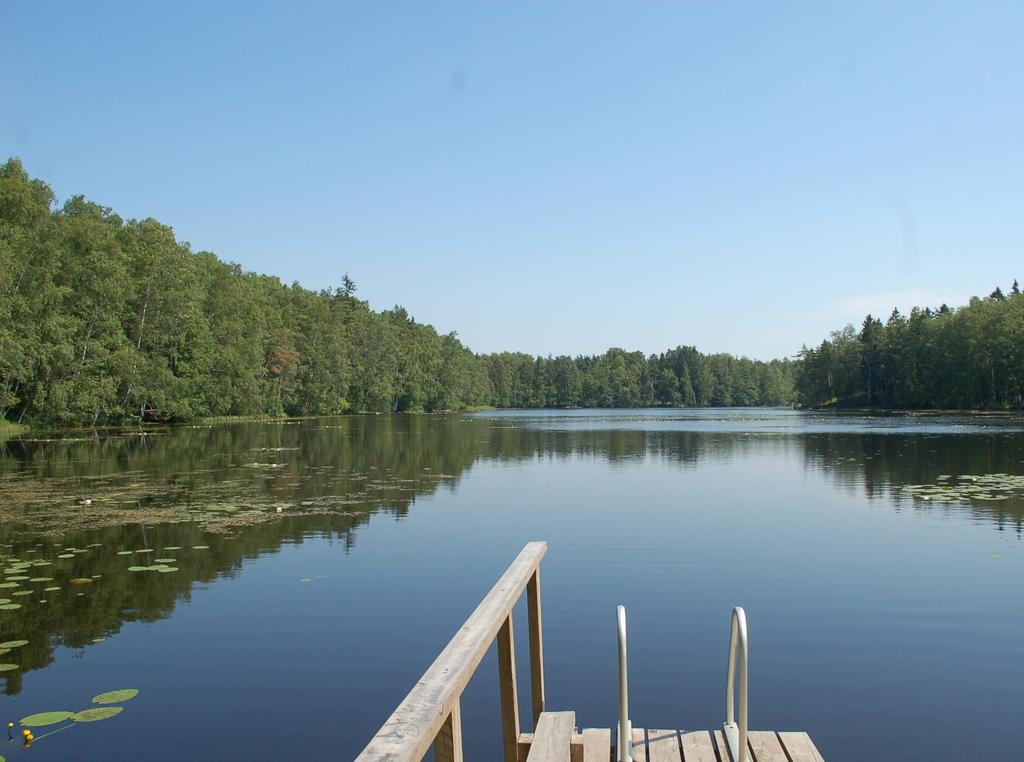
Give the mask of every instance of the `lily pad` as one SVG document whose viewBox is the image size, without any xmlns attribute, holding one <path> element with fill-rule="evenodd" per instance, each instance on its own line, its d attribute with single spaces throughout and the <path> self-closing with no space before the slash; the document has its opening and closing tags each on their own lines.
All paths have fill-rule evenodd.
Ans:
<svg viewBox="0 0 1024 762">
<path fill-rule="evenodd" d="M 178 567 L 168 566 L 162 566 L 156 569 L 159 573 L 170 573 L 178 571 Z"/>
<path fill-rule="evenodd" d="M 123 707 L 119 706 L 104 706 L 84 710 L 73 714 L 70 719 L 76 722 L 93 722 L 108 719 L 115 716 L 123 711 Z"/>
<path fill-rule="evenodd" d="M 125 551 L 120 551 L 116 554 L 119 555 L 129 555 L 133 554 L 133 551 L 129 550 L 123 550 Z"/>
<path fill-rule="evenodd" d="M 55 578 L 47 577 L 34 577 L 28 581 L 35 582 L 46 582 L 53 581 Z"/>
<path fill-rule="evenodd" d="M 168 564 L 175 563 L 177 559 L 171 558 L 157 558 L 154 562 L 161 564 Z"/>
<path fill-rule="evenodd" d="M 5 582 L 0 584 L 0 589 L 8 589 L 13 588 L 20 587 L 20 583 L 16 582 Z"/>
<path fill-rule="evenodd" d="M 6 577 L 7 581 L 17 582 L 25 581 L 31 579 L 27 576 L 21 575 L 13 576 Z"/>
<path fill-rule="evenodd" d="M 128 571 L 133 572 L 149 571 L 151 567 L 145 566 L 132 566 L 128 568 Z"/>
<path fill-rule="evenodd" d="M 74 557 L 74 553 L 65 553 L 63 554 L 59 554 L 58 553 L 57 558 L 63 559 L 72 558 Z"/>
<path fill-rule="evenodd" d="M 209 549 L 209 545 L 195 545 L 194 544 L 193 549 L 198 550 L 202 550 Z"/>
<path fill-rule="evenodd" d="M 181 546 L 168 546 L 163 549 L 169 551 L 174 551 L 182 549 L 181 548 Z"/>
<path fill-rule="evenodd" d="M 0 605 L 0 610 L 14 610 L 22 608 L 21 604 L 13 603 L 8 604 L 4 604 Z"/>
<path fill-rule="evenodd" d="M 70 584 L 76 585 L 80 585 L 89 584 L 93 582 L 93 580 L 89 578 L 75 578 L 70 580 L 69 579 Z"/>
<path fill-rule="evenodd" d="M 44 588 L 44 591 L 48 592 L 59 591 L 61 588 L 58 586 L 50 586 L 52 587 L 48 587 Z"/>
<path fill-rule="evenodd" d="M 28 727 L 39 727 L 51 725 L 64 721 L 72 717 L 73 712 L 67 711 L 50 711 L 31 715 L 20 720 L 21 724 Z"/>
<path fill-rule="evenodd" d="M 92 703 L 97 704 L 117 704 L 122 703 L 131 699 L 138 695 L 139 689 L 122 689 L 105 692 L 93 697 Z"/>
<path fill-rule="evenodd" d="M 9 671 L 20 669 L 20 665 L 16 664 L 6 663 L 0 663 L 0 672 Z"/>
<path fill-rule="evenodd" d="M 27 640 L 10 640 L 12 641 L 0 642 L 0 648 L 5 648 L 10 649 L 14 648 L 21 647 L 28 644 L 30 642 Z"/>
</svg>

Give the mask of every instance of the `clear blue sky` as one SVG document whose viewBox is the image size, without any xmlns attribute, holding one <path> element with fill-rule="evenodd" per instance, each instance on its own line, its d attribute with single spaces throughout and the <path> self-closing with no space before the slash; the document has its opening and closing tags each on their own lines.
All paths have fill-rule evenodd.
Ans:
<svg viewBox="0 0 1024 762">
<path fill-rule="evenodd" d="M 5 0 L 0 6 L 0 154 L 21 156 L 29 172 L 50 181 L 60 200 L 79 192 L 127 217 L 151 216 L 173 226 L 179 238 L 249 268 L 315 288 L 337 285 L 348 270 L 375 309 L 403 303 L 417 319 L 458 334 L 477 351 L 508 349 L 543 354 L 599 352 L 612 345 L 651 352 L 682 344 L 764 358 L 789 354 L 870 311 L 886 315 L 895 304 L 958 302 L 1024 275 L 1024 5 L 1017 3 L 426 3 L 95 3 Z"/>
</svg>

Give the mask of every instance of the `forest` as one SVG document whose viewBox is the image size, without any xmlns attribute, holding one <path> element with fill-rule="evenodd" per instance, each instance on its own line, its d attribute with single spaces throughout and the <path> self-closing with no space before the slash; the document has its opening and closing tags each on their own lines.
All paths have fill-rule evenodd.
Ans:
<svg viewBox="0 0 1024 762">
<path fill-rule="evenodd" d="M 817 348 L 801 350 L 793 379 L 799 402 L 809 406 L 866 407 L 901 409 L 1021 409 L 1024 398 L 1024 299 L 1016 279 L 1006 294 L 998 286 L 987 298 L 974 297 L 963 307 L 914 308 L 907 317 L 895 309 L 885 322 L 868 314 L 858 332 L 852 325 L 834 333 Z"/>
<path fill-rule="evenodd" d="M 250 272 L 177 240 L 171 228 L 153 219 L 125 220 L 108 208 L 75 195 L 60 206 L 45 181 L 29 177 L 17 158 L 0 165 L 0 422 L 65 426 L 117 424 L 134 421 L 172 422 L 224 416 L 328 415 L 352 412 L 432 412 L 483 407 L 571 407 L 779 405 L 793 401 L 794 361 L 761 362 L 724 354 L 705 355 L 685 345 L 653 356 L 614 348 L 599 356 L 536 357 L 520 353 L 475 354 L 452 333 L 440 334 L 399 307 L 378 312 L 356 296 L 356 283 L 345 274 L 338 288 L 315 291 Z"/>
</svg>

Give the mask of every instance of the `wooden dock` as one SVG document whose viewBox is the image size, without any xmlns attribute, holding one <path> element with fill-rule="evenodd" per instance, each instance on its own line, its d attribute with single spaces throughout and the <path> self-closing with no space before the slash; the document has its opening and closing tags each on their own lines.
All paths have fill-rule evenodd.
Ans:
<svg viewBox="0 0 1024 762">
<path fill-rule="evenodd" d="M 541 606 L 540 563 L 548 547 L 543 541 L 528 544 L 357 758 L 357 762 L 414 762 L 422 759 L 433 747 L 436 762 L 463 762 L 460 696 L 492 643 L 497 641 L 503 760 L 510 762 L 622 762 L 614 745 L 616 733 L 609 729 L 577 729 L 574 711 L 550 711 L 545 704 Z M 723 730 L 684 730 L 640 729 L 631 729 L 631 748 L 625 749 L 628 762 L 825 762 L 808 735 L 803 732 L 749 731 L 745 750 L 735 760 Z M 529 640 L 530 686 L 534 732 L 523 732 L 520 725 L 512 611 L 525 589 L 527 595 Z M 743 650 L 741 673 L 747 672 Z M 729 685 L 734 677 L 730 659 Z M 730 643 L 731 660 L 735 644 Z"/>
<path fill-rule="evenodd" d="M 544 712 L 538 725 L 538 734 L 548 734 L 556 740 L 547 743 L 542 751 L 540 745 L 532 755 L 533 734 L 522 734 L 518 759 L 530 762 L 536 760 L 563 760 L 567 762 L 609 762 L 617 759 L 611 729 L 586 729 L 581 732 L 575 731 L 575 716 L 573 712 Z M 697 731 L 649 729 L 633 729 L 631 762 L 735 762 L 729 752 L 722 731 Z M 807 733 L 802 732 L 750 731 L 748 739 L 751 760 L 755 762 L 825 762 Z M 566 744 L 569 748 L 567 757 L 563 748 Z M 565 732 L 565 727 L 571 728 L 570 734 Z M 561 755 L 555 754 L 559 750 L 563 750 Z"/>
</svg>

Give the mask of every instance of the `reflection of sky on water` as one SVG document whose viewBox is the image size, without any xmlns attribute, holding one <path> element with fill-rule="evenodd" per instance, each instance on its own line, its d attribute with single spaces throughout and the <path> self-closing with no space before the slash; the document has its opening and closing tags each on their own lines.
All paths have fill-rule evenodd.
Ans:
<svg viewBox="0 0 1024 762">
<path fill-rule="evenodd" d="M 211 534 L 193 522 L 151 525 L 127 507 L 123 523 L 61 536 L 59 547 L 99 545 L 50 577 L 102 575 L 87 592 L 0 616 L 0 629 L 27 638 L 22 671 L 7 674 L 0 708 L 14 719 L 34 711 L 67 708 L 102 690 L 138 686 L 143 692 L 109 727 L 57 735 L 32 750 L 39 759 L 206 758 L 230 736 L 232 758 L 352 758 L 526 541 L 541 538 L 552 543 L 543 573 L 549 700 L 577 711 L 581 725 L 610 725 L 614 717 L 614 604 L 629 605 L 636 715 L 651 726 L 712 727 L 719 723 L 729 605 L 743 604 L 751 617 L 753 716 L 757 725 L 809 729 L 829 759 L 948 758 L 950 736 L 932 733 L 935 720 L 995 758 L 1013 741 L 1014 729 L 997 721 L 1001 709 L 1024 701 L 1023 605 L 1015 583 L 1024 572 L 1019 501 L 934 505 L 897 494 L 905 485 L 930 484 L 941 474 L 1023 473 L 1021 435 L 1003 423 L 946 424 L 943 433 L 876 419 L 855 422 L 786 411 L 683 411 L 656 412 L 597 411 L 441 416 L 379 416 L 163 430 L 159 436 L 106 435 L 69 442 L 9 441 L 0 451 L 0 490 L 32 488 L 40 499 L 25 511 L 79 511 L 83 485 L 108 484 L 117 500 L 128 489 L 154 505 L 285 507 L 262 522 Z M 487 657 L 463 704 L 468 753 L 494 759 L 497 713 L 493 656 Z M 177 574 L 130 574 L 120 549 L 208 544 L 208 551 L 159 554 L 176 558 Z M 23 522 L 6 521 L 0 534 L 15 556 L 42 541 Z M 300 733 L 267 732 L 267 717 Z"/>
</svg>

